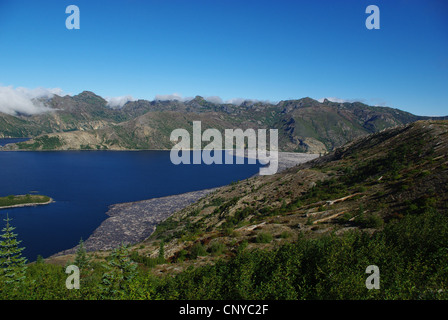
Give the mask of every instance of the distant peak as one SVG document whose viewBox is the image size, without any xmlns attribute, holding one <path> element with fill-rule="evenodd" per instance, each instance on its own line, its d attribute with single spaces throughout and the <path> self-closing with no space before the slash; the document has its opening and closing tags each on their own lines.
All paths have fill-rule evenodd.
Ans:
<svg viewBox="0 0 448 320">
<path fill-rule="evenodd" d="M 96 94 L 90 91 L 84 91 L 77 95 L 78 97 L 89 96 L 97 96 Z"/>
<path fill-rule="evenodd" d="M 105 101 L 102 97 L 97 95 L 94 93 L 90 91 L 84 91 L 79 94 L 73 97 L 73 98 L 78 99 L 94 99 L 103 100 Z"/>
<path fill-rule="evenodd" d="M 200 100 L 201 102 L 206 100 L 201 96 L 197 95 L 198 96 L 194 96 L 196 97 L 192 100 L 197 101 L 199 102 Z"/>
<path fill-rule="evenodd" d="M 309 97 L 306 97 L 299 99 L 299 102 L 309 103 L 313 103 L 318 102 L 318 101 Z"/>
<path fill-rule="evenodd" d="M 73 100 L 79 103 L 85 103 L 94 106 L 106 107 L 107 101 L 103 98 L 90 91 L 84 91 L 79 94 L 72 97 Z"/>
</svg>

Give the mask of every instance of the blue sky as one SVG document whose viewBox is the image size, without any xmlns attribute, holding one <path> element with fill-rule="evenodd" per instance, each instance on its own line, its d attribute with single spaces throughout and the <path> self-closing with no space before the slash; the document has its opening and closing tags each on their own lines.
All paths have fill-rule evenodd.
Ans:
<svg viewBox="0 0 448 320">
<path fill-rule="evenodd" d="M 302 1 L 264 0 L 161 0 L 152 1 L 134 0 L 124 1 L 66 0 L 50 1 L 0 0 L 0 86 L 57 88 L 74 95 L 87 89 L 105 97 L 126 96 L 151 100 L 157 95 L 179 94 L 183 96 L 218 96 L 223 99 L 244 98 L 275 101 L 307 97 L 318 99 L 328 97 L 349 100 L 359 100 L 369 104 L 390 106 L 421 115 L 448 115 L 448 0 L 341 0 L 337 1 L 311 0 Z M 81 14 L 80 30 L 67 30 L 65 8 L 70 4 L 78 5 Z M 365 27 L 366 7 L 372 4 L 380 8 L 380 30 L 369 30 Z"/>
</svg>

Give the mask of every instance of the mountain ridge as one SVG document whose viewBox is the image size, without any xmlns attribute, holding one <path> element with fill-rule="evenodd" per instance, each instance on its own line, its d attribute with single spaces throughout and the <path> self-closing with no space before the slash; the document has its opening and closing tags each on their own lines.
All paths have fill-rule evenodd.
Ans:
<svg viewBox="0 0 448 320">
<path fill-rule="evenodd" d="M 30 141 L 3 148 L 5 150 L 121 150 L 169 149 L 174 145 L 169 139 L 170 132 L 180 127 L 192 132 L 192 121 L 202 121 L 204 130 L 208 128 L 227 129 L 279 129 L 279 150 L 291 152 L 326 153 L 358 137 L 392 127 L 405 124 L 419 120 L 442 119 L 447 117 L 431 117 L 419 116 L 397 109 L 371 106 L 358 102 L 337 103 L 326 100 L 320 102 L 309 97 L 293 100 L 284 100 L 275 104 L 264 102 L 247 100 L 239 105 L 227 103 L 217 103 L 211 102 L 200 96 L 188 101 L 170 100 L 143 100 L 129 101 L 120 108 L 110 108 L 106 100 L 90 91 L 84 91 L 74 96 L 55 96 L 44 103 L 54 111 L 30 116 L 24 115 L 14 116 L 0 113 L 0 137 L 31 137 Z"/>
</svg>

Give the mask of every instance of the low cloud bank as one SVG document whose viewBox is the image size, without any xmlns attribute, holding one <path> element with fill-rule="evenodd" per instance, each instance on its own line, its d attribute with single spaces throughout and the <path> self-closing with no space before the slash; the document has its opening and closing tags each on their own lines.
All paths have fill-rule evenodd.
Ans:
<svg viewBox="0 0 448 320">
<path fill-rule="evenodd" d="M 111 97 L 107 97 L 104 99 L 108 102 L 107 106 L 113 109 L 118 109 L 123 107 L 127 102 L 131 101 L 135 101 L 135 100 L 132 96 L 128 95 L 127 96 Z"/>
<path fill-rule="evenodd" d="M 251 102 L 253 103 L 260 102 L 274 104 L 278 102 L 273 102 L 266 100 L 248 99 L 244 98 L 235 98 L 224 100 L 218 96 L 207 96 L 203 97 L 206 101 L 217 104 L 231 104 L 239 106 L 245 102 Z M 181 94 L 175 93 L 171 94 L 165 95 L 156 95 L 155 98 L 156 101 L 172 101 L 176 100 L 182 102 L 186 102 L 190 101 L 194 99 L 193 97 L 183 97 Z"/>
<path fill-rule="evenodd" d="M 356 102 L 362 102 L 358 99 L 343 99 L 335 97 L 325 97 L 327 98 L 323 98 L 316 100 L 322 103 L 326 100 L 325 99 L 332 102 L 340 103 L 351 102 L 349 103 Z"/>
<path fill-rule="evenodd" d="M 55 95 L 63 96 L 65 94 L 63 90 L 59 88 L 38 88 L 32 89 L 21 87 L 14 88 L 13 86 L 0 86 L 0 112 L 15 116 L 22 114 L 31 115 L 48 112 L 56 110 L 45 104 L 45 100 L 51 98 Z M 264 103 L 274 104 L 278 103 L 265 100 L 238 98 L 234 98 L 225 100 L 218 96 L 206 96 L 204 100 L 217 104 L 232 104 L 238 106 L 246 102 L 253 103 L 262 102 Z M 121 109 L 128 101 L 137 101 L 133 97 L 129 95 L 114 97 L 106 97 L 107 106 L 112 109 Z M 154 100 L 159 101 L 172 101 L 176 100 L 182 102 L 192 101 L 195 97 L 184 97 L 180 94 L 174 93 L 165 95 L 156 95 Z M 334 98 L 328 98 L 329 100 Z"/>
<path fill-rule="evenodd" d="M 163 95 L 156 95 L 154 100 L 159 101 L 174 101 L 176 100 L 182 102 L 186 102 L 191 100 L 195 98 L 191 97 L 183 97 L 181 94 L 175 93 L 171 94 Z"/>
<path fill-rule="evenodd" d="M 30 115 L 53 111 L 53 109 L 45 105 L 44 102 L 38 99 L 48 99 L 52 97 L 56 94 L 59 95 L 63 95 L 63 90 L 59 88 L 41 88 L 30 89 L 21 87 L 15 88 L 11 86 L 0 86 L 0 112 L 12 115 L 25 114 Z"/>
<path fill-rule="evenodd" d="M 384 100 L 379 98 L 365 99 L 360 98 L 356 99 L 343 99 L 336 97 L 327 97 L 316 100 L 322 103 L 326 99 L 332 102 L 339 103 L 350 103 L 359 102 L 373 106 L 385 106 L 388 104 Z"/>
</svg>

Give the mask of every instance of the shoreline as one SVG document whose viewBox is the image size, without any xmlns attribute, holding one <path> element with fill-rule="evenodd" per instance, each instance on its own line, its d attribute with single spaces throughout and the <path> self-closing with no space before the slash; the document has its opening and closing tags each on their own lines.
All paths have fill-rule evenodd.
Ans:
<svg viewBox="0 0 448 320">
<path fill-rule="evenodd" d="M 0 207 L 0 210 L 5 209 L 20 208 L 24 207 L 28 207 L 42 205 L 47 205 L 55 202 L 51 197 L 50 200 L 48 202 L 40 203 L 35 203 L 19 204 L 10 206 Z"/>
<path fill-rule="evenodd" d="M 120 203 L 111 205 L 105 214 L 108 216 L 93 232 L 83 243 L 84 247 L 88 252 L 95 251 L 111 250 L 122 244 L 134 244 L 143 241 L 152 235 L 158 224 L 172 215 L 220 188 L 218 187 L 162 197 L 132 202 Z M 52 258 L 75 253 L 79 246 L 80 245 L 58 252 L 47 258 Z"/>
<path fill-rule="evenodd" d="M 179 151 L 183 150 L 186 151 L 204 151 L 204 149 L 55 149 L 41 150 L 43 149 L 38 150 L 16 149 L 3 149 L 4 146 L 0 146 L 0 152 L 65 152 L 69 151 L 70 152 L 75 151 L 80 152 L 78 151 L 85 152 L 102 152 L 106 151 L 117 152 L 126 152 L 155 151 L 170 151 L 174 150 Z M 313 153 L 295 152 L 289 151 L 278 151 L 279 154 L 293 154 L 318 155 Z M 235 152 L 235 149 L 218 149 L 214 151 L 222 151 Z M 246 153 L 245 153 L 244 157 L 249 158 L 253 158 L 247 154 L 247 150 L 245 149 Z M 233 155 L 238 156 L 237 154 L 233 153 Z M 267 153 L 269 154 L 269 150 Z"/>
<path fill-rule="evenodd" d="M 134 152 L 147 151 L 175 151 L 173 150 L 180 151 L 182 150 L 187 151 L 204 151 L 204 149 L 177 149 L 173 148 L 169 149 L 170 148 L 162 149 L 54 149 L 42 150 L 14 149 L 4 148 L 10 144 L 5 145 L 0 147 L 0 152 L 65 152 L 69 151 L 70 152 L 74 151 L 91 152 L 103 151 L 122 152 L 130 151 Z M 279 155 L 291 154 L 310 155 L 318 155 L 311 153 L 296 152 L 290 151 L 283 151 L 277 150 Z M 214 151 L 223 151 L 231 153 L 235 156 L 240 156 L 236 154 L 237 149 L 217 149 Z M 253 158 L 253 156 L 248 154 L 249 149 L 244 148 L 244 158 Z M 267 150 L 267 154 L 269 154 L 269 150 Z M 16 143 L 11 143 L 12 146 Z M 0 138 L 0 140 L 3 139 L 5 138 Z M 254 153 L 257 155 L 257 152 Z"/>
</svg>

